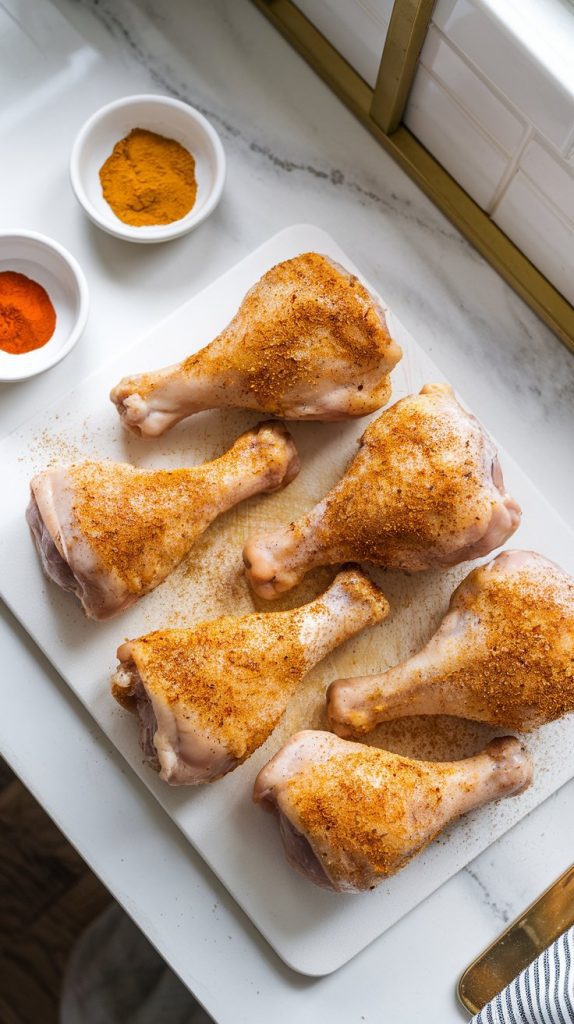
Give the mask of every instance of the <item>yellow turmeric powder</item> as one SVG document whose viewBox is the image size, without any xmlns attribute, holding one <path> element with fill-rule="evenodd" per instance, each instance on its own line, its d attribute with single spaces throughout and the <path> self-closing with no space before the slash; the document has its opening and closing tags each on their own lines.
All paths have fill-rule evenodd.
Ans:
<svg viewBox="0 0 574 1024">
<path fill-rule="evenodd" d="M 123 222 L 132 226 L 148 226 L 169 224 L 184 217 L 193 207 L 197 193 L 194 158 L 179 142 L 144 129 L 136 128 L 115 145 L 112 153 L 102 166 L 99 173 L 104 197 L 117 217 Z"/>
</svg>

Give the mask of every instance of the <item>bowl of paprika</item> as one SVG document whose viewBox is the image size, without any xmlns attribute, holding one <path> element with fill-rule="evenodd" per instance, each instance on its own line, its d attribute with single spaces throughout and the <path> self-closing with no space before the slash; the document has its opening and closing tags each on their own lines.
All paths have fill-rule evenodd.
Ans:
<svg viewBox="0 0 574 1024">
<path fill-rule="evenodd" d="M 203 115 L 187 103 L 168 97 L 150 94 L 125 97 L 109 104 L 94 113 L 80 131 L 73 145 L 70 161 L 70 178 L 76 198 L 94 223 L 109 234 L 138 243 L 163 242 L 183 235 L 199 225 L 215 208 L 221 196 L 225 178 L 225 154 L 217 132 Z"/>
<path fill-rule="evenodd" d="M 59 362 L 71 351 L 83 332 L 88 314 L 88 288 L 83 272 L 77 262 L 63 246 L 46 236 L 30 231 L 2 231 L 0 235 L 0 382 L 20 381 L 45 371 Z"/>
</svg>

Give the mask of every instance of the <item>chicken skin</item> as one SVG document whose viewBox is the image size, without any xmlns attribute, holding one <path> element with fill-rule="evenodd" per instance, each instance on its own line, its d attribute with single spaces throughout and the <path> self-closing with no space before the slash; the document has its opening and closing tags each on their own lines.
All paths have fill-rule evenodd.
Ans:
<svg viewBox="0 0 574 1024">
<path fill-rule="evenodd" d="M 446 567 L 485 555 L 508 539 L 520 523 L 520 506 L 506 493 L 495 446 L 477 420 L 459 405 L 449 384 L 428 384 L 419 393 L 400 400 L 369 425 L 360 442 L 360 449 L 341 479 L 318 505 L 302 518 L 266 536 L 250 539 L 243 553 L 248 578 L 257 595 L 271 599 L 295 586 L 312 567 L 352 560 L 411 572 Z"/>
<path fill-rule="evenodd" d="M 328 692 L 328 714 L 331 728 L 341 736 L 358 736 L 371 730 L 380 722 L 411 715 L 448 715 L 485 722 L 493 726 L 526 731 L 574 711 L 574 580 L 550 561 L 532 552 L 504 551 L 491 562 L 472 571 L 453 593 L 448 612 L 436 633 L 420 652 L 383 674 L 333 682 Z"/>
<path fill-rule="evenodd" d="M 357 278 L 326 257 L 311 251 L 274 266 L 247 293 L 233 321 L 208 345 L 179 364 L 158 371 L 125 378 L 110 392 L 125 427 L 142 436 L 158 436 L 181 420 L 203 410 L 218 408 L 245 408 L 297 420 L 335 420 L 363 416 L 383 406 L 390 399 L 390 372 L 402 356 L 401 348 L 390 338 L 382 309 Z"/>
<path fill-rule="evenodd" d="M 490 801 L 522 792 L 531 782 L 532 772 L 530 759 L 518 740 L 508 737 L 494 740 L 478 755 L 453 762 L 428 762 L 414 760 L 379 749 L 343 740 L 330 733 L 308 730 L 295 734 L 256 777 L 253 799 L 278 814 L 282 840 L 289 863 L 318 886 L 337 892 L 353 893 L 375 888 L 382 881 L 397 872 L 433 840 L 449 822 Z"/>
<path fill-rule="evenodd" d="M 173 785 L 208 783 L 228 773 L 250 756 L 269 736 L 305 674 L 339 644 L 369 625 L 378 622 L 389 613 L 386 598 L 359 569 L 350 568 L 341 572 L 323 595 L 303 607 L 277 613 L 255 613 L 240 617 L 228 616 L 200 623 L 193 628 L 158 631 L 125 643 L 117 650 L 120 664 L 112 680 L 112 692 L 119 702 L 139 716 L 141 745 L 147 759 L 165 781 Z"/>
<path fill-rule="evenodd" d="M 299 460 L 291 437 L 281 424 L 268 421 L 244 433 L 222 457 L 198 467 L 169 470 L 143 470 L 125 463 L 87 462 L 51 468 L 37 475 L 31 482 L 31 499 L 26 515 L 47 577 L 78 597 L 87 616 L 104 620 L 121 612 L 166 579 L 192 548 L 193 544 L 219 514 L 254 494 L 274 491 L 290 482 L 299 470 Z"/>
</svg>

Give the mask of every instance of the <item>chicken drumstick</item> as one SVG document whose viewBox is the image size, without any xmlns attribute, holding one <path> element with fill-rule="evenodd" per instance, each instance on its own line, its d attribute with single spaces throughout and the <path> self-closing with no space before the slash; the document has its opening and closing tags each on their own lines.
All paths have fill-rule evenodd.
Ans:
<svg viewBox="0 0 574 1024">
<path fill-rule="evenodd" d="M 360 570 L 351 568 L 341 572 L 323 595 L 303 607 L 289 611 L 220 618 L 185 629 L 158 631 L 123 644 L 118 651 L 120 665 L 113 678 L 113 694 L 120 703 L 139 715 L 140 739 L 145 756 L 163 780 L 175 785 L 210 782 L 233 770 L 264 742 L 283 714 L 289 700 L 306 673 L 331 650 L 367 626 L 383 619 L 389 612 L 387 600 Z"/>
<path fill-rule="evenodd" d="M 328 258 L 311 251 L 272 267 L 249 291 L 232 321 L 211 343 L 176 366 L 123 379 L 110 393 L 126 428 L 143 436 L 158 436 L 189 415 L 212 408 L 247 408 L 291 419 L 335 420 L 363 416 L 383 406 L 390 397 L 389 373 L 401 358 L 401 349 L 389 336 L 382 308 L 357 279 Z"/>
<path fill-rule="evenodd" d="M 417 394 L 400 400 L 369 425 L 360 441 L 361 447 L 342 478 L 315 508 L 298 520 L 272 534 L 250 540 L 243 553 L 249 581 L 259 597 L 273 598 L 296 585 L 310 568 L 350 559 L 413 572 L 435 567 L 445 567 L 482 556 L 504 543 L 520 524 L 520 507 L 505 491 L 495 446 L 476 419 L 459 405 L 449 384 L 428 384 Z"/>
<path fill-rule="evenodd" d="M 532 552 L 504 551 L 491 562 L 472 571 L 452 595 L 449 610 L 436 633 L 419 653 L 381 675 L 337 681 L 329 687 L 328 712 L 331 727 L 341 736 L 357 736 L 373 729 L 378 723 L 403 716 L 444 714 L 486 722 L 493 726 L 526 731 L 574 710 L 574 580 L 550 561 Z"/>
<path fill-rule="evenodd" d="M 241 435 L 225 454 L 211 462 L 196 467 L 171 470 L 142 470 L 126 463 L 86 462 L 51 468 L 33 477 L 27 517 L 47 576 L 78 597 L 87 616 L 103 620 L 117 614 L 162 582 L 189 552 L 196 540 L 219 514 L 252 495 L 273 491 L 288 484 L 298 472 L 299 462 L 292 438 L 280 422 L 263 423 Z"/>
<path fill-rule="evenodd" d="M 290 864 L 318 886 L 338 892 L 357 892 L 373 888 L 401 868 L 439 834 L 449 822 L 489 801 L 519 793 L 531 783 L 532 769 L 529 758 L 519 741 L 511 737 L 493 740 L 476 756 L 448 763 L 417 761 L 379 749 L 343 740 L 329 733 L 309 730 L 296 733 L 256 777 L 253 799 L 279 815 L 282 840 Z"/>
</svg>

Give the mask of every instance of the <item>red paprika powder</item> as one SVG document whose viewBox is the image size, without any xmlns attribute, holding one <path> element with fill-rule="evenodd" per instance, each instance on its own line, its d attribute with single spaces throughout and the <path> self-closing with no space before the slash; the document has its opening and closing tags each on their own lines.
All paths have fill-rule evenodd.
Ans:
<svg viewBox="0 0 574 1024">
<path fill-rule="evenodd" d="M 0 276 L 0 349 L 12 354 L 22 354 L 41 347 L 49 341 L 53 334 L 56 322 L 56 313 L 46 290 L 39 284 L 25 275 L 14 271 L 1 271 Z"/>
</svg>

